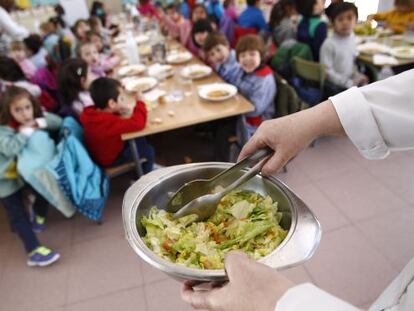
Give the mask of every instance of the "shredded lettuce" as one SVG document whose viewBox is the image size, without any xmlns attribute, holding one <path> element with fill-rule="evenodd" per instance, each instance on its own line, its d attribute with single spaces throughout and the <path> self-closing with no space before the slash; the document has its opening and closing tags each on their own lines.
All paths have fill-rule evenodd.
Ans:
<svg viewBox="0 0 414 311">
<path fill-rule="evenodd" d="M 232 250 L 238 249 L 243 251 L 256 260 L 269 254 L 283 241 L 288 232 L 279 225 L 283 213 L 278 212 L 277 202 L 273 202 L 272 198 L 268 196 L 264 198 L 260 194 L 249 191 L 234 191 L 224 197 L 220 202 L 214 215 L 205 221 L 192 223 L 196 215 L 190 215 L 174 220 L 171 213 L 152 207 L 148 216 L 142 217 L 141 222 L 147 231 L 144 240 L 147 246 L 158 255 L 172 262 L 193 268 L 206 269 L 224 269 L 224 258 L 226 253 Z"/>
</svg>

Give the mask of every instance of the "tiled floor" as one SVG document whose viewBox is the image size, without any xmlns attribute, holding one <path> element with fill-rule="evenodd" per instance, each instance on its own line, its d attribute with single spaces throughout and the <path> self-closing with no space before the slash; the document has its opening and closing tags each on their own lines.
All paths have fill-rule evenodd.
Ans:
<svg viewBox="0 0 414 311">
<path fill-rule="evenodd" d="M 310 281 L 338 296 L 362 307 L 367 307 L 414 254 L 414 244 L 412 240 L 414 233 L 414 152 L 397 153 L 382 161 L 369 161 L 362 158 L 347 140 L 329 138 L 318 141 L 314 148 L 308 148 L 288 165 L 288 173 L 278 175 L 308 203 L 320 219 L 324 231 L 321 244 L 313 258 L 304 265 L 283 272 L 295 282 Z M 39 235 L 46 245 L 58 250 L 63 257 L 57 264 L 47 268 L 35 269 L 26 267 L 24 254 L 17 238 L 11 234 L 6 221 L 4 211 L 0 209 L 0 311 L 32 310 L 37 311 L 89 311 L 122 310 L 127 311 L 192 310 L 179 299 L 179 284 L 141 261 L 129 247 L 123 236 L 121 209 L 123 194 L 129 184 L 128 177 L 112 181 L 111 196 L 105 212 L 104 224 L 100 227 L 80 216 L 67 220 L 55 211 L 51 212 L 46 232 Z M 187 150 L 175 147 L 160 153 L 161 163 L 179 163 L 183 158 L 184 154 L 177 154 L 177 150 Z M 195 148 L 200 154 L 189 154 L 195 160 L 209 159 L 203 148 Z M 168 138 L 164 137 L 164 143 L 168 144 Z"/>
</svg>

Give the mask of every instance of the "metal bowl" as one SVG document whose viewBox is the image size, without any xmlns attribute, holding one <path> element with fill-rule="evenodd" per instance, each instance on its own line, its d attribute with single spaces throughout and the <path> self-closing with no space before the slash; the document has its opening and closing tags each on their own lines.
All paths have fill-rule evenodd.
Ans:
<svg viewBox="0 0 414 311">
<path fill-rule="evenodd" d="M 165 260 L 149 249 L 141 238 L 146 233 L 140 221 L 142 216 L 147 215 L 151 207 L 164 208 L 169 198 L 169 193 L 174 192 L 185 183 L 195 179 L 210 178 L 232 165 L 231 163 L 208 162 L 182 165 L 170 167 L 152 172 L 142 177 L 129 188 L 124 196 L 123 207 L 123 219 L 126 236 L 130 245 L 137 254 L 148 263 L 176 279 L 183 280 L 214 281 L 225 281 L 227 277 L 224 270 L 205 270 L 190 268 Z M 273 252 L 258 261 L 273 268 L 284 269 L 300 264 L 307 260 L 312 256 L 320 242 L 321 232 L 320 224 L 315 216 L 305 203 L 284 184 L 275 177 L 264 177 L 257 175 L 241 188 L 248 190 L 252 190 L 263 195 L 270 195 L 274 201 L 278 201 L 278 209 L 284 213 L 280 224 L 284 229 L 289 230 L 287 237 Z"/>
</svg>

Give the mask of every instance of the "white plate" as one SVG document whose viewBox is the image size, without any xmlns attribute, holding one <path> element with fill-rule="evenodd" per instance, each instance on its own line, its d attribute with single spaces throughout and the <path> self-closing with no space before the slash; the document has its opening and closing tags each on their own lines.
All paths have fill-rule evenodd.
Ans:
<svg viewBox="0 0 414 311">
<path fill-rule="evenodd" d="M 125 46 L 125 43 L 115 43 L 117 44 L 113 45 L 113 49 L 118 50 L 124 50 Z"/>
<path fill-rule="evenodd" d="M 201 86 L 198 91 L 199 96 L 203 99 L 210 101 L 223 101 L 232 97 L 237 94 L 237 88 L 234 86 L 230 84 L 222 83 L 217 83 L 213 84 L 210 84 Z M 214 92 L 218 93 L 222 92 L 224 94 L 213 94 Z"/>
<path fill-rule="evenodd" d="M 165 75 L 165 77 L 169 77 L 174 75 L 174 71 L 172 66 L 170 65 L 165 65 L 157 63 L 148 67 L 148 75 L 156 78 L 160 76 L 161 75 Z"/>
<path fill-rule="evenodd" d="M 145 43 L 149 41 L 149 37 L 145 35 L 139 35 L 135 37 L 135 40 L 137 44 L 141 44 Z"/>
<path fill-rule="evenodd" d="M 193 79 L 200 79 L 208 76 L 212 73 L 212 69 L 208 66 L 195 64 L 196 65 L 191 65 L 186 67 L 181 70 L 181 75 L 186 78 Z"/>
<path fill-rule="evenodd" d="M 125 86 L 125 89 L 130 92 L 145 92 L 150 90 L 156 86 L 158 82 L 155 78 L 151 77 L 142 77 L 144 78 L 139 78 L 128 80 Z"/>
<path fill-rule="evenodd" d="M 140 74 L 145 71 L 146 67 L 145 65 L 141 64 L 136 64 L 132 65 L 128 65 L 120 68 L 117 72 L 119 76 L 129 76 L 136 75 Z"/>
<path fill-rule="evenodd" d="M 165 94 L 167 93 L 163 90 L 162 90 L 155 88 L 150 91 L 146 92 L 143 96 L 143 97 L 145 101 L 154 102 L 158 100 L 159 98 L 159 97 L 167 95 Z"/>
<path fill-rule="evenodd" d="M 124 35 L 117 35 L 119 36 L 115 37 L 113 41 L 115 42 L 113 43 L 120 43 L 125 42 L 126 38 L 126 36 Z"/>
<path fill-rule="evenodd" d="M 166 59 L 168 63 L 175 64 L 179 64 L 187 62 L 192 59 L 192 54 L 189 52 L 180 52 L 176 53 L 172 53 L 168 55 L 167 55 Z"/>
<path fill-rule="evenodd" d="M 392 49 L 391 54 L 396 57 L 398 58 L 405 59 L 413 59 L 414 57 L 414 47 L 404 46 L 400 46 L 402 47 L 397 47 Z"/>
<path fill-rule="evenodd" d="M 357 46 L 358 51 L 365 54 L 369 54 L 371 55 L 381 53 L 389 53 L 391 52 L 391 48 L 383 44 L 381 44 L 374 42 L 368 42 Z"/>
</svg>

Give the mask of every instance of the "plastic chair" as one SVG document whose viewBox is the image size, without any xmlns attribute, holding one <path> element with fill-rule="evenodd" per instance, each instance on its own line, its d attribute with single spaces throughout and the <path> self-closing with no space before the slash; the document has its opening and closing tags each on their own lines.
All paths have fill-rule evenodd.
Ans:
<svg viewBox="0 0 414 311">
<path fill-rule="evenodd" d="M 293 86 L 292 86 L 283 78 L 279 75 L 275 73 L 274 75 L 277 86 L 277 94 L 275 98 L 275 110 L 276 112 L 275 117 L 280 117 L 288 115 L 299 111 L 307 108 L 308 106 L 300 98 L 295 90 Z"/>
<path fill-rule="evenodd" d="M 325 69 L 323 65 L 319 63 L 302 59 L 298 57 L 293 57 L 292 63 L 294 78 L 292 79 L 292 83 L 296 90 L 300 98 L 310 105 L 313 106 L 321 102 L 324 98 L 324 90 L 326 75 Z"/>
</svg>

